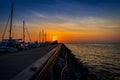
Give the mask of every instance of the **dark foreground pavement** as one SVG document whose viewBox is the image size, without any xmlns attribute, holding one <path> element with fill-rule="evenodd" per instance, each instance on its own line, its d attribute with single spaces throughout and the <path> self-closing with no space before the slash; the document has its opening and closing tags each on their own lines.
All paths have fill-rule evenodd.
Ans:
<svg viewBox="0 0 120 80">
<path fill-rule="evenodd" d="M 48 46 L 39 48 L 35 48 L 30 50 L 20 51 L 22 52 L 13 53 L 2 55 L 0 55 L 0 80 L 8 80 L 10 79 L 19 73 L 24 69 L 33 63 L 37 60 L 44 56 L 46 54 L 51 50 L 57 46 L 58 45 L 52 45 Z"/>
</svg>

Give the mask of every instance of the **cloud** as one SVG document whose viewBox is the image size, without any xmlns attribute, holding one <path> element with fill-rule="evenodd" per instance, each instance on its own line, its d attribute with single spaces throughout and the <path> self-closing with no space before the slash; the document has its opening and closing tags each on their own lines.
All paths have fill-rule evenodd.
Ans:
<svg viewBox="0 0 120 80">
<path fill-rule="evenodd" d="M 82 31 L 97 30 L 113 30 L 120 29 L 120 21 L 116 19 L 110 19 L 109 17 L 109 19 L 102 17 L 86 16 L 80 16 L 76 17 L 59 14 L 52 15 L 50 14 L 45 14 L 38 11 L 30 10 L 29 9 L 30 13 L 31 14 L 27 15 L 29 19 L 27 19 L 32 21 L 29 22 L 28 20 L 28 24 L 31 23 L 32 25 L 33 26 L 42 27 L 44 26 L 48 28 L 48 29 L 52 28 L 51 29 L 67 30 L 66 29 L 70 31 L 75 31 L 73 32 L 78 31 L 76 32 Z"/>
<path fill-rule="evenodd" d="M 37 17 L 42 18 L 47 18 L 49 17 L 45 15 L 40 13 L 40 12 L 31 11 L 32 14 Z"/>
<path fill-rule="evenodd" d="M 66 27 L 69 26 L 69 28 L 73 28 L 71 27 L 78 28 L 84 28 L 84 29 L 88 28 L 88 29 L 92 28 L 96 29 L 94 28 L 99 29 L 120 29 L 120 21 L 119 20 L 111 19 L 110 21 L 110 19 L 95 17 L 77 17 L 77 18 L 62 16 L 55 16 L 52 21 L 52 18 L 51 21 L 48 23 L 54 24 L 58 24 L 58 25 Z"/>
</svg>

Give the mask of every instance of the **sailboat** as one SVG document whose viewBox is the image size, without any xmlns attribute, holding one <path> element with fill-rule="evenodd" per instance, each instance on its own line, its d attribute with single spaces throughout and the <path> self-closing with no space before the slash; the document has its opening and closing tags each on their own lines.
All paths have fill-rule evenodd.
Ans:
<svg viewBox="0 0 120 80">
<path fill-rule="evenodd" d="M 9 34 L 9 38 L 8 39 L 4 39 L 4 36 L 5 32 L 3 33 L 2 40 L 0 44 L 0 52 L 5 52 L 6 51 L 11 52 L 15 52 L 19 50 L 20 44 L 20 40 L 23 40 L 21 39 L 13 39 L 12 36 L 12 28 L 13 14 L 14 4 L 12 2 L 12 5 L 10 17 L 10 25 Z M 6 31 L 6 30 L 5 29 L 5 31 Z"/>
</svg>

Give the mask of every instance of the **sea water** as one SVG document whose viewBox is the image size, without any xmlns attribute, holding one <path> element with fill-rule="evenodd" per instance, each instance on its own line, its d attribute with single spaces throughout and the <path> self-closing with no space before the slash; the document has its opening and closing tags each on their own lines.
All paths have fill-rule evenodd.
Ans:
<svg viewBox="0 0 120 80">
<path fill-rule="evenodd" d="M 120 80 L 120 76 L 119 78 L 120 74 L 120 44 L 111 44 L 113 43 L 109 44 L 108 43 L 106 44 L 82 44 L 84 43 L 78 44 L 79 43 L 75 44 L 77 43 L 72 44 L 74 43 L 70 44 L 66 44 L 66 45 L 72 52 L 72 53 L 76 55 L 76 57 L 86 65 L 87 65 L 88 69 L 99 78 L 103 80 L 109 80 L 107 79 L 116 80 Z"/>
</svg>

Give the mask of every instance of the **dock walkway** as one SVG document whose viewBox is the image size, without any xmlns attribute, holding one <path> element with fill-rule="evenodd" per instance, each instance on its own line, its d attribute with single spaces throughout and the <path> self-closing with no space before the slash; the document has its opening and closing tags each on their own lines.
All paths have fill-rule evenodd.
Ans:
<svg viewBox="0 0 120 80">
<path fill-rule="evenodd" d="M 27 50 L 15 53 L 6 54 L 4 55 L 0 55 L 0 80 L 8 80 L 12 78 L 23 70 L 27 67 L 29 66 L 36 61 L 41 58 L 57 46 L 59 45 L 51 45 L 49 46 L 43 47 L 31 49 L 32 50 Z"/>
</svg>

